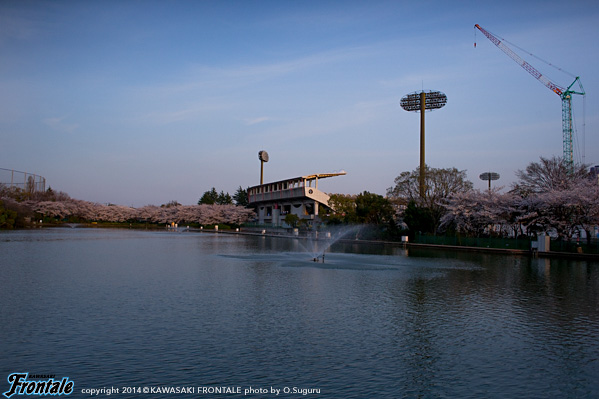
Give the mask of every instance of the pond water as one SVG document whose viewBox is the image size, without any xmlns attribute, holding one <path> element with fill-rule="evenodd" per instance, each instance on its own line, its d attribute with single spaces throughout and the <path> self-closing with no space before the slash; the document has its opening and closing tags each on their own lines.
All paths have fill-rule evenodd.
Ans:
<svg viewBox="0 0 599 399">
<path fill-rule="evenodd" d="M 427 250 L 406 250 L 396 247 L 336 244 L 325 253 L 325 263 L 315 263 L 300 239 L 206 233 L 64 228 L 0 232 L 0 346 L 0 394 L 10 390 L 8 378 L 12 373 L 66 377 L 75 384 L 71 397 L 90 397 L 102 389 L 97 396 L 171 398 L 404 398 L 599 398 L 599 263 Z"/>
</svg>

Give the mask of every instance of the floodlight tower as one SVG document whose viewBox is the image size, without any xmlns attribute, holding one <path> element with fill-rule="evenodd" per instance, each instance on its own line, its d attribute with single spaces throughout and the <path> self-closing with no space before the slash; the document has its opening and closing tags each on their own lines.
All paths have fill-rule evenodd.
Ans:
<svg viewBox="0 0 599 399">
<path fill-rule="evenodd" d="M 269 161 L 269 156 L 267 152 L 263 150 L 260 150 L 258 154 L 259 159 L 261 162 L 260 184 L 261 186 L 263 183 L 263 167 L 264 163 Z"/>
<path fill-rule="evenodd" d="M 420 125 L 420 159 L 419 182 L 419 187 L 420 197 L 424 199 L 426 190 L 425 183 L 425 117 L 424 115 L 426 110 L 430 110 L 442 108 L 447 102 L 447 98 L 444 93 L 437 91 L 421 91 L 420 93 L 416 92 L 407 95 L 402 98 L 400 102 L 401 107 L 407 111 L 421 112 Z"/>
<path fill-rule="evenodd" d="M 500 176 L 498 173 L 494 172 L 486 172 L 481 174 L 480 173 L 479 177 L 481 180 L 488 181 L 488 189 L 491 190 L 491 181 L 499 180 Z"/>
</svg>

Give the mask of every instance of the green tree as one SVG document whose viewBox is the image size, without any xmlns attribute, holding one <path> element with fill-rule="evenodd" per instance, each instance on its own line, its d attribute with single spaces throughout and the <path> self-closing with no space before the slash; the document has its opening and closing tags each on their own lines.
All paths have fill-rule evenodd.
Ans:
<svg viewBox="0 0 599 399">
<path fill-rule="evenodd" d="M 299 218 L 297 215 L 289 213 L 289 214 L 286 215 L 284 219 L 285 223 L 295 228 L 297 226 L 299 222 Z"/>
<path fill-rule="evenodd" d="M 4 203 L 0 200 L 0 229 L 11 229 L 15 227 L 17 216 L 17 212 L 4 207 Z"/>
<path fill-rule="evenodd" d="M 436 234 L 437 230 L 441 223 L 441 219 L 445 213 L 445 201 L 454 194 L 472 190 L 473 186 L 472 182 L 467 180 L 465 170 L 461 171 L 455 168 L 448 168 L 442 169 L 426 167 L 425 168 L 425 193 L 424 197 L 420 197 L 419 181 L 420 167 L 410 172 L 402 172 L 395 180 L 395 186 L 391 187 L 387 190 L 387 195 L 391 198 L 401 203 L 409 204 L 412 200 L 417 208 L 427 208 L 433 223 L 433 228 L 431 229 L 426 218 L 415 218 L 412 222 L 413 226 L 409 227 L 414 231 L 425 231 Z M 417 220 L 426 221 L 425 225 L 419 226 L 413 225 Z M 419 209 L 418 213 L 423 213 Z"/>
<path fill-rule="evenodd" d="M 418 206 L 416 202 L 412 200 L 408 204 L 404 212 L 403 221 L 407 225 L 412 237 L 416 232 L 429 233 L 433 233 L 435 230 L 435 221 L 430 209 L 430 208 Z"/>
<path fill-rule="evenodd" d="M 205 192 L 199 200 L 198 205 L 206 204 L 208 205 L 212 205 L 217 203 L 219 196 L 219 195 L 214 187 L 210 190 Z"/>
<path fill-rule="evenodd" d="M 221 191 L 218 195 L 216 202 L 216 204 L 221 205 L 228 205 L 233 204 L 233 200 L 229 193 L 223 193 L 225 192 L 221 190 Z"/>
<path fill-rule="evenodd" d="M 357 221 L 361 223 L 379 225 L 387 224 L 393 221 L 394 211 L 392 206 L 389 200 L 380 195 L 364 191 L 363 193 L 358 195 L 355 200 Z"/>
<path fill-rule="evenodd" d="M 213 204 L 222 205 L 228 205 L 233 204 L 233 199 L 229 194 L 222 191 L 219 194 L 214 187 L 210 190 L 205 192 L 204 193 L 198 202 L 199 205 L 205 204 L 210 205 L 215 205 Z"/>
<path fill-rule="evenodd" d="M 328 202 L 332 212 L 327 216 L 322 218 L 327 221 L 326 222 L 331 224 L 352 223 L 357 222 L 356 209 L 356 195 L 335 194 L 331 194 Z"/>
<path fill-rule="evenodd" d="M 240 185 L 236 192 L 233 196 L 233 199 L 236 205 L 246 207 L 250 206 L 249 205 L 248 195 L 247 188 L 245 191 Z"/>
</svg>

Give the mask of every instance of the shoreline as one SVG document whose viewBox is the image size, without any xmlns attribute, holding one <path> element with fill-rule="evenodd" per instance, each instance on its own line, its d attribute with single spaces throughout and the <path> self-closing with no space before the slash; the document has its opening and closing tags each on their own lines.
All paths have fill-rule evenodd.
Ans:
<svg viewBox="0 0 599 399">
<path fill-rule="evenodd" d="M 345 239 L 338 239 L 337 242 L 348 244 L 385 245 L 395 247 L 421 249 L 429 249 L 437 251 L 452 251 L 495 254 L 521 256 L 536 258 L 547 258 L 594 261 L 599 261 L 599 254 L 574 253 L 553 251 L 545 252 L 534 252 L 530 250 L 496 248 L 430 244 L 377 240 Z M 187 232 L 221 234 L 261 236 L 266 237 L 289 239 L 314 239 L 326 242 L 326 238 L 316 238 L 303 235 L 294 235 L 274 233 L 267 232 L 267 228 L 257 228 L 253 227 L 235 230 L 233 229 L 202 229 L 194 227 L 179 227 L 171 229 L 160 226 L 151 227 L 129 226 L 106 225 L 83 223 L 72 223 L 56 225 L 36 226 L 32 228 L 102 228 L 127 229 L 157 231 Z M 25 230 L 31 229 L 31 227 L 22 229 Z"/>
<path fill-rule="evenodd" d="M 386 245 L 395 247 L 429 249 L 440 251 L 447 251 L 474 252 L 495 254 L 521 256 L 525 256 L 535 258 L 549 258 L 579 260 L 594 261 L 599 261 L 599 254 L 572 253 L 551 251 L 549 252 L 534 252 L 530 250 L 509 249 L 481 247 L 460 246 L 413 243 L 406 243 L 393 241 L 349 239 L 339 239 L 338 242 L 349 244 Z M 194 230 L 200 232 L 264 236 L 277 238 L 296 239 L 315 239 L 311 237 L 282 234 L 265 233 L 248 231 L 238 231 L 224 230 L 220 231 L 214 230 Z M 321 240 L 325 241 L 327 239 L 322 239 L 316 238 L 316 240 Z"/>
</svg>

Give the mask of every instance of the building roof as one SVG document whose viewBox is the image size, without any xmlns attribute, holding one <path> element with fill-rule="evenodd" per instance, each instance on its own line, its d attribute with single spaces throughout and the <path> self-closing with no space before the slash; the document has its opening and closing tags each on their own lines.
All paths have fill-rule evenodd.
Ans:
<svg viewBox="0 0 599 399">
<path fill-rule="evenodd" d="M 321 179 L 322 178 L 333 177 L 342 175 L 346 175 L 346 171 L 340 171 L 342 172 L 326 173 L 315 174 L 304 176 L 301 177 L 301 178 L 309 180 L 317 178 Z"/>
<path fill-rule="evenodd" d="M 347 174 L 344 170 L 339 172 L 327 173 L 320 173 L 302 176 L 284 179 L 276 181 L 269 182 L 251 187 L 256 187 L 278 183 L 283 182 L 293 181 L 306 180 L 312 180 L 321 179 L 325 178 L 338 176 Z"/>
</svg>

